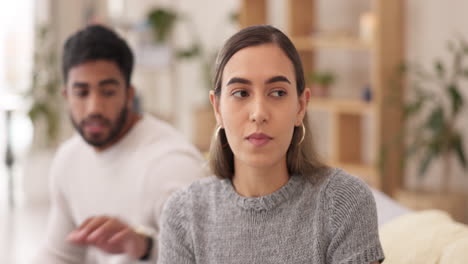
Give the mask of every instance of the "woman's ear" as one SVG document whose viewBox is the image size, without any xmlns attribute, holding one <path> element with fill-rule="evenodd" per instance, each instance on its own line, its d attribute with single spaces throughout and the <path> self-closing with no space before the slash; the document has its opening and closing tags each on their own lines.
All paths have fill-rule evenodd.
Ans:
<svg viewBox="0 0 468 264">
<path fill-rule="evenodd" d="M 214 92 L 214 90 L 210 90 L 209 95 L 210 102 L 213 108 L 213 111 L 215 115 L 216 120 L 218 125 L 222 127 L 223 126 L 222 122 L 222 118 L 219 111 L 219 97 L 216 96 Z"/>
<path fill-rule="evenodd" d="M 298 126 L 302 124 L 304 116 L 307 111 L 308 105 L 308 103 L 310 99 L 311 93 L 309 88 L 305 88 L 300 97 L 299 98 L 299 109 L 295 125 Z"/>
</svg>

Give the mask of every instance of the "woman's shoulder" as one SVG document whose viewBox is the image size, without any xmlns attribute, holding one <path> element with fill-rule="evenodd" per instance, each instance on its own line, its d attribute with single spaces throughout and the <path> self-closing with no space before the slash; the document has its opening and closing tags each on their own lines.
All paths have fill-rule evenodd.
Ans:
<svg viewBox="0 0 468 264">
<path fill-rule="evenodd" d="M 336 168 L 332 168 L 321 171 L 320 175 L 316 175 L 311 179 L 316 179 L 310 192 L 318 194 L 318 202 L 330 213 L 339 213 L 343 211 L 351 210 L 355 207 L 365 205 L 369 207 L 375 206 L 375 202 L 371 190 L 363 180 L 355 176 L 348 173 L 342 169 Z"/>
<path fill-rule="evenodd" d="M 214 176 L 208 176 L 193 182 L 189 185 L 185 187 L 178 190 L 171 195 L 166 203 L 167 205 L 164 207 L 174 207 L 180 209 L 189 206 L 190 208 L 194 204 L 203 204 L 222 189 L 224 184 L 223 181 L 219 179 Z"/>
<path fill-rule="evenodd" d="M 327 211 L 332 214 L 331 217 L 332 221 L 336 218 L 362 211 L 362 210 L 371 212 L 375 212 L 375 203 L 372 192 L 366 183 L 361 179 L 353 175 L 352 175 L 341 169 L 332 169 L 332 171 L 324 181 L 322 188 L 322 200 L 326 205 Z"/>
<path fill-rule="evenodd" d="M 324 189 L 327 195 L 339 196 L 344 195 L 348 197 L 358 196 L 362 195 L 367 196 L 367 195 L 372 196 L 372 192 L 368 186 L 363 180 L 356 176 L 352 175 L 348 173 L 342 169 L 337 168 L 333 168 L 328 170 L 320 182 L 321 188 Z"/>
</svg>

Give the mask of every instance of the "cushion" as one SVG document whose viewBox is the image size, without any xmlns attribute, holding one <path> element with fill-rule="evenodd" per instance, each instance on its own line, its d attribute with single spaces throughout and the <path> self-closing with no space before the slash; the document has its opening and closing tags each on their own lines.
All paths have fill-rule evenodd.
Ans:
<svg viewBox="0 0 468 264">
<path fill-rule="evenodd" d="M 402 264 L 409 263 L 413 264 L 422 263 L 426 264 L 453 263 L 462 263 L 460 262 L 453 262 L 453 259 L 458 258 L 464 260 L 468 259 L 468 250 L 462 250 L 467 248 L 468 231 L 468 227 L 462 224 L 453 221 L 447 213 L 437 210 L 429 210 L 425 211 L 415 212 L 400 216 L 380 227 L 380 237 L 386 258 L 384 263 L 395 263 Z"/>
</svg>

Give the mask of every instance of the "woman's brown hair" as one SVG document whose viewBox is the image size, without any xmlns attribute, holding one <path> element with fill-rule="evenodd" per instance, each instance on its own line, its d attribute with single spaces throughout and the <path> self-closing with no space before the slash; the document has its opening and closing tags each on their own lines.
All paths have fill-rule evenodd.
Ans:
<svg viewBox="0 0 468 264">
<path fill-rule="evenodd" d="M 299 55 L 293 44 L 287 36 L 279 30 L 270 25 L 257 25 L 243 29 L 229 38 L 218 55 L 215 66 L 214 85 L 214 93 L 218 101 L 221 94 L 222 78 L 222 74 L 227 63 L 235 53 L 242 49 L 253 46 L 268 44 L 276 44 L 287 56 L 291 61 L 294 67 L 298 96 L 301 96 L 305 88 L 305 81 L 303 69 Z M 301 143 L 303 130 L 301 126 L 295 127 L 290 145 L 287 152 L 287 167 L 290 174 L 299 174 L 312 177 L 319 170 L 325 169 L 328 167 L 321 162 L 315 149 L 308 119 L 306 112 L 303 122 L 305 129 L 305 133 L 304 138 Z M 210 159 L 209 161 L 211 169 L 216 176 L 222 179 L 232 179 L 234 172 L 234 155 L 228 143 L 224 129 L 217 129 L 213 136 L 210 148 Z"/>
</svg>

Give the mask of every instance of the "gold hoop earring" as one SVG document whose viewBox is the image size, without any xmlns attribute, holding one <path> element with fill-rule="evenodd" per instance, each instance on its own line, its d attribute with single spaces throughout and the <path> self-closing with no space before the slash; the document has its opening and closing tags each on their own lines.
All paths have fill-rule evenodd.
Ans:
<svg viewBox="0 0 468 264">
<path fill-rule="evenodd" d="M 220 130 L 221 132 L 222 126 L 220 125 L 218 126 L 217 127 L 215 131 L 215 135 L 214 133 L 215 138 L 218 138 L 219 136 Z"/>
<path fill-rule="evenodd" d="M 299 145 L 304 141 L 305 135 L 306 132 L 304 123 L 301 124 L 302 130 L 302 136 L 300 140 L 297 145 Z"/>
<path fill-rule="evenodd" d="M 214 136 L 216 141 L 217 139 L 218 141 L 219 134 L 221 130 L 222 128 L 223 130 L 223 127 L 219 125 L 216 129 L 215 132 Z M 222 148 L 226 148 L 228 145 L 228 143 L 223 144 L 221 146 Z M 220 138 L 220 143 L 222 143 L 221 140 Z"/>
</svg>

